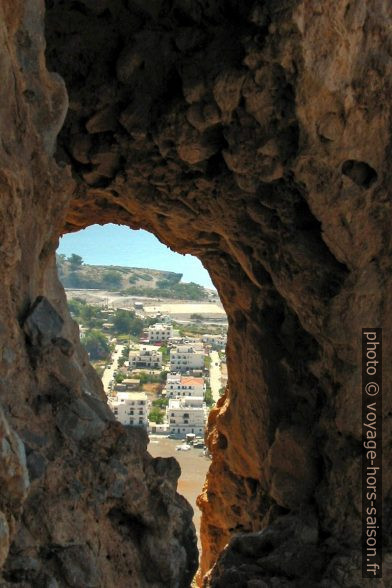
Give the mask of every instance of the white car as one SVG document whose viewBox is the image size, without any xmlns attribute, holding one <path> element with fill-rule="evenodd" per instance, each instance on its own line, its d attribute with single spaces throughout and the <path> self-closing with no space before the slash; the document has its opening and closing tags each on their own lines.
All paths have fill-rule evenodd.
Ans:
<svg viewBox="0 0 392 588">
<path fill-rule="evenodd" d="M 191 446 L 187 444 L 183 443 L 185 444 L 177 445 L 176 447 L 176 451 L 187 451 L 191 450 Z"/>
</svg>

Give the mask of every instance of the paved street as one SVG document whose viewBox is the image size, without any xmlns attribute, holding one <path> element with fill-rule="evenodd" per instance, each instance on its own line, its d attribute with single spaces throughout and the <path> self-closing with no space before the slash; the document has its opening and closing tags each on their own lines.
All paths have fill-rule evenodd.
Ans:
<svg viewBox="0 0 392 588">
<path fill-rule="evenodd" d="M 219 355 L 217 351 L 211 351 L 210 356 L 211 360 L 210 373 L 210 385 L 213 398 L 215 402 L 219 399 L 219 391 L 221 387 L 221 377 L 220 360 Z"/>
<path fill-rule="evenodd" d="M 112 355 L 112 363 L 105 370 L 102 377 L 102 381 L 104 388 L 105 393 L 107 394 L 110 392 L 109 385 L 110 381 L 113 380 L 113 374 L 118 368 L 118 361 L 122 354 L 122 352 L 125 346 L 123 345 L 116 345 L 114 351 Z"/>
</svg>

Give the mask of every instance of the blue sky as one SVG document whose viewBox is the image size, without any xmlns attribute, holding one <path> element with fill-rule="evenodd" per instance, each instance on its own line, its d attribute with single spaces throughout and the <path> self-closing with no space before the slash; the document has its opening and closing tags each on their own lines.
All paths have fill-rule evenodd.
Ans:
<svg viewBox="0 0 392 588">
<path fill-rule="evenodd" d="M 207 287 L 214 288 L 207 271 L 196 257 L 189 255 L 182 255 L 172 251 L 164 245 L 152 234 L 142 230 L 133 230 L 127 227 L 109 224 L 103 226 L 95 225 L 76 233 L 68 234 L 61 238 L 57 252 L 68 256 L 73 253 L 80 255 L 86 264 L 99 265 L 115 265 L 147 268 L 171 271 L 183 274 L 183 281 L 188 282 L 192 281 Z"/>
</svg>

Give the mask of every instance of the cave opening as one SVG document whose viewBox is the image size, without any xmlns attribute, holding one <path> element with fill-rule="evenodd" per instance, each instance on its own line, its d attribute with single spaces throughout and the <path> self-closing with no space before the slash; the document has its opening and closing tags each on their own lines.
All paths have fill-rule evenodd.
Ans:
<svg viewBox="0 0 392 588">
<path fill-rule="evenodd" d="M 227 318 L 218 294 L 207 271 L 194 255 L 179 255 L 160 242 L 153 234 L 121 225 L 107 224 L 90 226 L 82 230 L 64 235 L 60 240 L 56 255 L 57 274 L 64 288 L 71 317 L 78 323 L 81 343 L 87 352 L 91 364 L 101 379 L 109 407 L 117 420 L 127 427 L 141 426 L 148 431 L 148 452 L 155 458 L 176 458 L 181 468 L 177 491 L 184 496 L 193 508 L 198 547 L 201 552 L 200 531 L 201 513 L 196 501 L 202 489 L 212 459 L 205 440 L 208 414 L 222 395 L 227 382 L 226 350 Z"/>
<path fill-rule="evenodd" d="M 325 284 L 338 284 L 329 295 L 335 294 L 345 276 L 323 242 L 319 224 L 306 203 L 307 189 L 284 169 L 297 150 L 297 133 L 293 131 L 294 93 L 286 91 L 291 81 L 281 67 L 243 62 L 243 48 L 236 44 L 223 26 L 218 33 L 218 47 L 211 41 L 212 62 L 201 55 L 201 70 L 189 71 L 192 58 L 172 50 L 177 42 L 177 29 L 157 32 L 155 23 L 140 21 L 134 40 L 129 40 L 129 18 L 122 18 L 124 6 L 120 7 L 113 26 L 104 26 L 98 15 L 89 15 L 87 28 L 68 6 L 60 3 L 47 13 L 48 61 L 52 69 L 63 76 L 71 102 L 59 139 L 56 159 L 61 166 L 71 170 L 75 186 L 69 204 L 64 231 L 69 233 L 98 222 L 103 224 L 113 222 L 148 230 L 177 252 L 193 254 L 203 261 L 218 289 L 229 318 L 227 357 L 231 384 L 210 414 L 208 425 L 208 446 L 213 456 L 206 484 L 198 502 L 202 510 L 201 529 L 202 550 L 200 578 L 212 568 L 233 536 L 259 531 L 306 502 L 313 502 L 313 491 L 319 480 L 319 461 L 312 428 L 323 408 L 323 391 L 317 388 L 320 353 L 318 334 L 323 309 L 329 302 Z M 259 107 L 260 93 L 251 69 L 257 66 L 257 78 L 274 104 L 284 104 L 284 111 L 270 127 L 263 107 Z M 221 45 L 230 48 L 225 66 L 211 66 Z M 174 71 L 183 80 L 169 91 Z M 69 43 L 68 23 L 72 15 L 73 43 Z M 164 67 L 155 58 L 166 47 Z M 258 128 L 268 122 L 268 133 Z M 198 39 L 190 50 L 198 52 Z M 266 112 L 272 107 L 268 98 Z"/>
</svg>

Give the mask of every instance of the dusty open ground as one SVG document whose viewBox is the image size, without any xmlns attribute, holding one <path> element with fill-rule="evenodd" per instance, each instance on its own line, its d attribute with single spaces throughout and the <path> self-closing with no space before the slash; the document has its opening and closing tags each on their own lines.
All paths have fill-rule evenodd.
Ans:
<svg viewBox="0 0 392 588">
<path fill-rule="evenodd" d="M 115 308 L 133 309 L 135 300 L 144 302 L 144 313 L 149 314 L 154 314 L 158 312 L 168 313 L 177 318 L 188 317 L 192 314 L 196 314 L 205 315 L 209 317 L 224 318 L 225 312 L 220 302 L 201 302 L 169 299 L 164 302 L 160 299 L 156 298 L 148 298 L 141 296 L 120 296 L 119 293 L 102 290 L 78 289 L 66 289 L 67 299 L 80 298 L 84 299 L 87 303 Z"/>
<path fill-rule="evenodd" d="M 174 316 L 178 315 L 203 314 L 210 316 L 218 317 L 225 316 L 225 312 L 221 304 L 217 303 L 195 302 L 180 302 L 176 302 L 158 303 L 151 306 L 145 306 L 145 310 L 147 314 L 152 314 L 156 312 L 168 313 Z"/>
<path fill-rule="evenodd" d="M 200 550 L 200 539 L 199 535 L 201 514 L 196 505 L 196 498 L 202 489 L 207 471 L 211 462 L 208 458 L 203 455 L 202 450 L 198 449 L 192 449 L 186 452 L 180 451 L 176 451 L 176 445 L 180 444 L 182 441 L 151 435 L 148 450 L 153 457 L 175 457 L 180 465 L 182 473 L 178 485 L 178 492 L 184 496 L 192 506 L 194 510 L 194 521 L 197 532 L 199 548 Z"/>
</svg>

